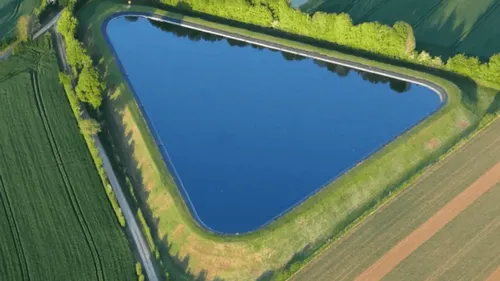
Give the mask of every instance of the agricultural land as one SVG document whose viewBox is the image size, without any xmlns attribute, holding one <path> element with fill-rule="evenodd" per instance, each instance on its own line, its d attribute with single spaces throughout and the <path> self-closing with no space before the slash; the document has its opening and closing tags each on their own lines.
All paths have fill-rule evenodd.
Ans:
<svg viewBox="0 0 500 281">
<path fill-rule="evenodd" d="M 132 253 L 125 235 L 119 225 L 84 140 L 80 132 L 64 91 L 59 82 L 59 70 L 50 35 L 22 47 L 21 51 L 4 61 L 0 61 L 0 127 L 0 230 L 0 280 L 63 280 L 84 281 L 137 280 Z"/>
<path fill-rule="evenodd" d="M 116 155 L 115 161 L 123 174 L 129 179 L 150 228 L 150 235 L 156 255 L 174 280 L 284 280 L 288 277 L 286 271 L 295 271 L 328 241 L 334 240 L 342 234 L 346 228 L 380 203 L 391 193 L 406 186 L 417 177 L 423 168 L 433 163 L 460 140 L 495 118 L 500 102 L 498 85 L 456 75 L 441 69 L 430 69 L 409 64 L 398 66 L 377 61 L 368 56 L 354 56 L 309 44 L 289 40 L 253 30 L 251 26 L 237 27 L 206 19 L 198 14 L 185 16 L 168 7 L 154 8 L 145 1 L 140 5 L 127 6 L 111 0 L 90 1 L 78 10 L 79 37 L 88 48 L 93 58 L 98 59 L 101 72 L 104 76 L 109 94 L 103 105 L 103 117 L 109 125 L 107 129 L 109 147 Z M 164 162 L 138 106 L 106 42 L 102 26 L 105 20 L 117 12 L 144 13 L 162 15 L 211 28 L 300 49 L 370 68 L 376 68 L 389 73 L 399 73 L 434 83 L 447 92 L 447 102 L 443 109 L 356 167 L 293 210 L 264 228 L 252 233 L 238 236 L 221 236 L 208 232 L 195 223 Z M 451 189 L 466 188 L 449 185 Z"/>
<path fill-rule="evenodd" d="M 8 38 L 12 38 L 16 36 L 16 26 L 18 18 L 25 15 L 31 15 L 35 9 L 41 5 L 42 0 L 0 0 L 0 40 L 4 40 Z"/>
<path fill-rule="evenodd" d="M 426 172 L 418 181 L 375 212 L 295 275 L 291 280 L 431 280 L 486 280 L 500 265 L 500 246 L 496 243 L 500 229 L 500 207 L 498 203 L 500 196 L 500 120 L 497 120 L 458 150 Z"/>
<path fill-rule="evenodd" d="M 398 21 L 405 21 L 413 27 L 417 41 L 417 48 L 428 51 L 433 55 L 438 55 L 444 58 L 451 56 L 457 53 L 464 53 L 486 59 L 500 50 L 500 32 L 493 27 L 500 25 L 500 0 L 479 0 L 475 1 L 453 0 L 444 1 L 440 0 L 407 0 L 403 1 L 391 0 L 310 0 L 300 8 L 305 12 L 312 13 L 318 11 L 341 13 L 349 13 L 354 23 L 377 21 L 381 23 L 391 25 Z"/>
</svg>

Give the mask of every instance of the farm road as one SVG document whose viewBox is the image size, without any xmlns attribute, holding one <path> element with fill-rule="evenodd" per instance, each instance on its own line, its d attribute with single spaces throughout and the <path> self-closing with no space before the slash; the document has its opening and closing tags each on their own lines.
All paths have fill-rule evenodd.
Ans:
<svg viewBox="0 0 500 281">
<path fill-rule="evenodd" d="M 420 244 L 424 243 L 426 239 L 438 234 L 438 227 L 443 227 L 452 223 L 454 218 L 458 216 L 462 210 L 468 210 L 467 206 L 485 196 L 479 196 L 500 181 L 500 119 L 497 120 L 453 153 L 432 167 L 411 186 L 402 192 L 398 196 L 382 206 L 339 240 L 330 246 L 290 279 L 294 281 L 307 281 L 312 280 L 323 281 L 341 280 L 345 281 L 357 279 L 362 280 L 378 280 L 385 275 L 367 277 L 362 273 L 371 267 L 371 273 L 376 274 L 375 270 L 390 271 L 395 266 L 406 256 L 411 257 L 412 251 L 420 245 L 408 243 L 409 238 L 419 238 Z M 382 267 L 389 264 L 381 261 L 392 251 L 393 259 L 390 267 L 376 269 L 376 264 Z M 406 253 L 396 251 L 399 243 L 399 250 L 405 250 Z M 418 232 L 425 236 L 417 236 Z M 413 280 L 420 280 L 416 276 Z M 492 249 L 494 254 L 497 249 Z M 423 275 L 421 280 L 426 279 Z"/>
<path fill-rule="evenodd" d="M 151 254 L 149 251 L 149 247 L 138 224 L 130 206 L 123 193 L 122 188 L 119 182 L 107 155 L 98 137 L 94 136 L 93 138 L 103 163 L 104 169 L 120 207 L 124 216 L 135 246 L 135 247 L 139 254 L 143 268 L 149 281 L 158 281 L 159 279 L 157 275 L 151 258 Z M 55 34 L 57 49 L 65 72 L 71 71 L 67 62 L 63 39 L 61 35 L 53 28 L 52 30 Z M 84 110 L 83 114 L 85 118 L 87 114 Z"/>
<path fill-rule="evenodd" d="M 130 206 L 123 193 L 121 186 L 111 165 L 108 157 L 100 141 L 97 137 L 94 137 L 95 144 L 99 151 L 99 155 L 103 161 L 103 166 L 105 170 L 114 192 L 127 223 L 127 225 L 130 231 L 137 250 L 138 251 L 145 271 L 149 281 L 159 281 L 152 263 L 148 245 L 144 238 Z"/>
<path fill-rule="evenodd" d="M 500 182 L 500 162 L 499 162 L 489 170 L 464 191 L 456 197 L 440 210 L 432 217 L 394 247 L 375 263 L 356 278 L 355 281 L 378 281 L 395 268 L 398 264 L 412 253 L 468 207 L 477 199 L 493 187 L 496 183 Z"/>
</svg>

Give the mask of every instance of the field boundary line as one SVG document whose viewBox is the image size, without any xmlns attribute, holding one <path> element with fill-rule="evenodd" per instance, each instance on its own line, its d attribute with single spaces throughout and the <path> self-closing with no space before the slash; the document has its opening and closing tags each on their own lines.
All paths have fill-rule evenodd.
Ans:
<svg viewBox="0 0 500 281">
<path fill-rule="evenodd" d="M 495 122 L 500 119 L 500 115 L 498 115 L 482 127 L 471 134 L 465 139 L 463 139 L 456 144 L 440 157 L 438 161 L 423 169 L 422 174 L 412 179 L 410 179 L 406 188 L 398 189 L 390 195 L 385 198 L 381 203 L 370 211 L 368 211 L 349 226 L 347 227 L 346 231 L 327 245 L 314 254 L 313 258 L 307 262 L 298 270 L 290 276 L 287 280 L 292 280 L 297 275 L 303 272 L 311 264 L 319 259 L 322 255 L 325 252 L 340 242 L 345 237 L 351 234 L 361 226 L 371 216 L 385 207 L 397 198 L 403 195 L 421 181 L 429 176 L 431 172 L 437 169 L 447 162 L 452 155 L 456 152 L 458 152 L 464 149 L 477 137 L 488 129 Z"/>
<path fill-rule="evenodd" d="M 98 154 L 102 161 L 103 167 L 108 181 L 111 186 L 119 206 L 123 213 L 126 222 L 126 226 L 130 232 L 130 244 L 134 245 L 137 251 L 146 276 L 149 281 L 158 281 L 159 279 L 156 273 L 156 269 L 153 263 L 152 258 L 153 253 L 150 252 L 149 246 L 145 239 L 141 228 L 137 222 L 133 211 L 123 192 L 122 187 L 117 177 L 106 152 L 100 140 L 97 136 L 93 136 L 92 138 L 98 151 Z M 67 73 L 71 71 L 67 63 L 66 52 L 63 39 L 60 33 L 59 34 L 54 26 L 51 30 L 55 36 L 57 51 L 61 61 L 63 73 Z M 88 114 L 82 106 L 83 114 L 88 117 Z M 90 144 L 86 141 L 87 148 L 90 152 Z"/>
<path fill-rule="evenodd" d="M 433 6 L 423 15 L 416 21 L 413 27 L 416 31 L 417 30 L 421 23 L 426 20 L 429 16 L 443 5 L 446 0 L 439 0 L 441 1 L 437 3 Z"/>
<path fill-rule="evenodd" d="M 172 17 L 146 12 L 123 11 L 113 13 L 107 17 L 101 27 L 104 38 L 121 72 L 126 73 L 110 42 L 105 30 L 108 24 L 113 20 L 123 16 L 135 16 L 158 22 L 163 22 L 215 35 L 221 36 L 227 39 L 231 39 L 267 48 L 301 56 L 351 68 L 419 85 L 430 90 L 440 98 L 441 102 L 440 107 L 423 118 L 416 124 L 384 144 L 371 154 L 353 165 L 340 172 L 337 178 L 330 179 L 308 194 L 301 200 L 270 219 L 257 229 L 262 229 L 274 222 L 305 202 L 309 198 L 321 191 L 331 183 L 339 179 L 345 174 L 352 170 L 378 152 L 383 150 L 385 147 L 441 111 L 447 109 L 448 101 L 448 93 L 440 84 L 428 79 L 417 77 L 391 70 L 386 70 L 346 59 L 338 58 L 316 52 L 288 46 L 280 43 L 275 43 L 270 41 L 215 28 L 196 23 L 178 20 Z M 154 127 L 150 123 L 146 111 L 142 110 L 142 106 L 131 83 L 125 75 L 124 77 L 126 84 L 136 99 L 136 102 L 155 142 L 159 149 L 166 166 L 176 170 L 169 158 L 166 149 L 161 149 L 163 145 L 157 136 L 157 132 Z M 191 215 L 196 223 L 210 233 L 217 234 L 223 236 L 229 236 L 223 233 L 218 232 L 208 227 L 200 218 L 180 178 L 174 172 L 172 175 L 179 191 Z M 254 231 L 250 231 L 243 233 L 238 233 L 238 235 L 246 234 Z"/>
<path fill-rule="evenodd" d="M 434 270 L 432 274 L 427 278 L 423 281 L 433 281 L 440 277 L 448 270 L 453 266 L 456 265 L 460 258 L 467 254 L 471 249 L 479 243 L 493 231 L 496 230 L 499 225 L 500 217 L 498 217 L 484 227 L 479 233 L 474 235 L 472 239 L 467 242 L 457 253 L 450 258 L 441 266 Z"/>
<path fill-rule="evenodd" d="M 486 281 L 496 281 L 500 280 L 500 266 L 496 268 L 496 270 L 491 273 L 485 280 Z"/>
<path fill-rule="evenodd" d="M 446 192 L 447 191 L 442 191 L 435 196 L 431 201 L 425 201 L 428 199 L 424 196 L 417 199 L 416 202 L 420 202 L 422 201 L 427 202 L 427 204 L 432 204 L 436 201 L 440 201 Z M 446 176 L 442 181 L 445 181 L 459 174 L 462 176 L 467 175 L 468 172 L 462 173 L 462 169 L 466 167 L 464 166 L 459 169 L 454 171 Z M 391 224 L 394 220 L 398 219 L 402 216 L 406 215 L 403 211 L 394 216 L 388 221 L 386 221 L 386 224 Z M 348 238 L 352 233 L 353 232 L 346 233 L 346 235 L 338 239 L 334 244 L 338 244 L 340 242 L 344 239 Z M 384 229 L 380 228 L 369 237 L 377 236 L 381 232 L 385 231 Z M 466 164 L 474 161 L 476 156 L 475 156 L 467 160 Z M 359 226 L 364 223 L 366 223 L 373 217 L 369 217 L 365 218 L 363 222 Z M 412 222 L 413 221 L 421 217 L 420 211 L 419 214 L 415 217 L 412 218 Z M 402 230 L 401 228 L 398 232 L 393 234 L 391 238 L 397 236 Z M 360 244 L 364 245 L 370 242 L 368 238 Z M 425 204 L 418 204 L 422 209 L 427 208 Z M 426 178 L 428 174 L 421 178 L 417 183 L 421 182 L 422 180 Z M 348 249 L 345 250 L 335 256 L 343 255 L 344 252 L 348 251 Z M 401 196 L 411 189 L 409 187 L 406 191 L 402 192 Z M 352 268 L 350 271 L 342 275 L 348 274 L 352 272 Z M 364 260 L 368 258 L 374 256 L 372 255 L 368 256 Z M 489 148 L 490 147 L 486 147 L 481 152 Z M 460 182 L 464 182 L 461 179 Z M 379 249 L 379 247 L 376 248 Z M 355 265 L 352 266 L 355 267 Z"/>
<path fill-rule="evenodd" d="M 375 13 L 383 7 L 380 6 L 384 6 L 390 2 L 395 0 L 382 0 L 381 2 L 377 4 L 368 11 L 367 12 L 363 14 L 361 18 L 357 21 L 362 23 L 365 22 Z"/>
<path fill-rule="evenodd" d="M 454 198 L 425 222 L 419 226 L 416 230 L 400 241 L 373 264 L 356 277 L 355 281 L 377 281 L 383 278 L 405 259 L 442 229 L 493 187 L 500 181 L 500 162 L 497 162 L 494 166 L 481 176 L 462 192 Z"/>
<path fill-rule="evenodd" d="M 53 153 L 61 177 L 76 217 L 77 217 L 83 233 L 87 241 L 88 246 L 93 259 L 96 272 L 96 277 L 100 280 L 105 281 L 101 258 L 89 227 L 87 223 L 83 212 L 79 203 L 73 187 L 63 164 L 63 160 L 57 146 L 56 140 L 53 134 L 47 115 L 39 85 L 39 82 L 36 71 L 32 71 L 31 75 L 32 77 L 32 85 L 39 113 Z"/>
<path fill-rule="evenodd" d="M 452 49 L 456 49 L 457 48 L 462 44 L 463 40 L 474 32 L 477 28 L 481 26 L 481 24 L 491 16 L 500 6 L 500 1 L 495 3 L 493 8 L 489 8 L 487 12 L 482 15 L 473 25 L 473 26 L 464 32 L 454 43 L 451 47 Z"/>
<path fill-rule="evenodd" d="M 466 168 L 466 164 L 470 163 L 470 162 L 474 161 L 477 156 L 476 154 L 474 157 L 468 159 L 460 169 L 456 170 L 452 173 L 446 175 L 446 177 L 441 181 L 445 181 L 456 176 L 458 173 L 460 176 L 464 176 L 468 175 L 468 171 L 462 173 L 462 169 Z M 443 196 L 447 191 L 442 191 L 435 195 L 437 196 L 425 204 L 418 204 L 422 207 L 419 209 L 426 209 L 427 205 L 432 204 L 436 201 L 441 201 Z M 341 275 L 345 277 L 343 277 L 339 280 L 344 280 L 346 275 L 347 276 L 359 265 L 351 265 L 351 270 Z M 420 218 L 423 214 L 417 211 L 418 215 L 411 218 L 411 220 L 406 223 L 411 223 L 416 220 Z M 401 233 L 404 229 L 400 229 L 390 237 L 390 239 L 394 238 Z M 363 262 L 370 258 L 376 254 L 372 254 L 363 258 Z M 490 145 L 487 147 L 482 149 L 478 154 L 481 153 L 485 150 L 489 149 L 492 146 Z M 425 196 L 418 199 L 418 202 L 427 200 Z M 400 195 L 401 196 L 410 191 L 410 187 Z M 364 223 L 366 223 L 373 217 L 369 217 L 365 219 Z M 418 183 L 429 176 L 427 174 L 425 177 L 423 176 Z M 362 245 L 369 243 L 369 239 L 363 242 Z M 379 229 L 377 233 L 382 232 L 386 230 L 383 229 Z M 350 233 L 344 237 L 344 239 L 348 238 L 352 233 Z M 463 184 L 463 178 L 460 178 L 459 182 Z M 455 183 L 456 178 L 451 182 Z M 393 221 L 392 217 L 389 223 Z M 376 249 L 380 249 L 380 247 L 376 247 Z M 402 214 L 401 216 L 407 215 L 406 214 Z M 401 218 L 398 215 L 396 218 Z M 343 239 L 339 239 L 339 241 Z"/>
<path fill-rule="evenodd" d="M 443 181 L 448 179 L 454 176 L 458 173 L 460 173 L 463 168 L 466 168 L 467 164 L 475 160 L 478 155 L 486 150 L 491 148 L 493 145 L 500 137 L 498 137 L 493 143 L 484 148 L 476 155 L 468 159 L 460 169 L 452 173 L 447 175 Z M 351 270 L 342 274 L 340 280 L 344 280 L 358 265 L 354 265 L 350 267 Z M 439 198 L 435 198 L 431 201 L 440 201 L 445 191 L 440 193 Z M 368 256 L 366 256 L 361 260 L 364 262 L 369 258 L 374 256 L 376 254 L 372 254 Z M 422 216 L 419 212 L 419 215 L 412 217 L 412 222 L 421 217 Z M 399 195 L 402 196 L 411 190 L 410 188 L 403 192 Z M 428 174 L 423 176 L 421 180 L 417 182 L 417 184 L 429 176 Z M 393 234 L 391 238 L 397 236 L 402 230 L 400 229 L 397 233 Z M 351 232 L 343 238 L 343 239 L 347 239 L 353 233 Z M 373 217 L 369 217 L 365 219 L 364 223 L 366 223 Z M 446 159 L 443 164 L 449 162 Z M 363 244 L 369 243 L 369 241 L 365 241 Z M 341 237 L 338 242 L 342 241 Z M 461 172 L 461 176 L 465 175 Z M 380 249 L 380 246 L 375 248 Z M 463 179 L 459 181 L 462 183 Z M 363 223 L 358 226 L 361 227 Z M 431 205 L 431 202 L 427 203 Z M 379 231 L 384 231 L 383 229 Z M 425 208 L 425 205 L 422 206 Z M 397 243 L 398 241 L 394 242 Z M 467 173 L 469 172 L 464 172 Z"/>
<path fill-rule="evenodd" d="M 13 238 L 19 262 L 19 265 L 21 269 L 21 273 L 23 280 L 31 280 L 31 278 L 28 263 L 26 257 L 24 248 L 20 234 L 19 228 L 16 222 L 14 212 L 12 209 L 12 205 L 10 202 L 3 178 L 0 174 L 0 200 L 3 196 L 5 200 L 2 200 L 6 214 L 7 218 Z M 2 190 L 4 194 L 2 196 Z"/>
</svg>

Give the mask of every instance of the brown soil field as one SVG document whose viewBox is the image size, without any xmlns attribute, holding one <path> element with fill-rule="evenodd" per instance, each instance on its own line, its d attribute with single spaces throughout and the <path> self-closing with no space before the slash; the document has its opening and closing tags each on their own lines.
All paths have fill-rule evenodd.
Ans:
<svg viewBox="0 0 500 281">
<path fill-rule="evenodd" d="M 402 240 L 379 260 L 358 276 L 355 281 L 376 281 L 380 280 L 397 266 L 403 260 L 411 254 L 439 231 L 473 203 L 478 198 L 488 191 L 500 181 L 500 162 L 499 162 L 489 170 L 464 191 L 461 193 L 440 210 L 432 217 L 408 236 Z"/>
<path fill-rule="evenodd" d="M 439 214 L 448 218 L 451 222 L 442 226 L 440 231 L 436 231 L 436 225 L 431 225 L 433 236 L 417 249 L 413 249 L 400 264 L 396 263 L 393 271 L 389 272 L 383 280 L 433 280 L 460 280 L 460 278 L 445 279 L 460 273 L 463 267 L 468 275 L 473 274 L 472 279 L 483 276 L 483 280 L 500 265 L 500 247 L 492 247 L 494 234 L 500 232 L 500 223 L 494 220 L 500 216 L 500 208 L 497 203 L 500 198 L 500 185 L 493 186 L 489 191 L 484 189 L 478 193 L 488 193 L 474 200 L 465 197 L 473 190 L 481 176 L 500 162 L 500 121 L 497 121 L 447 158 L 432 167 L 415 183 L 375 212 L 295 275 L 291 280 L 353 280 L 382 258 L 402 241 L 416 231 L 428 221 Z M 461 203 L 458 209 L 447 207 L 458 200 L 470 201 L 466 210 Z M 443 209 L 457 213 L 450 218 L 448 213 L 439 212 Z M 420 272 L 409 278 L 408 272 Z M 473 266 L 473 271 L 467 268 L 468 263 Z M 424 272 L 428 266 L 436 266 Z M 437 225 L 440 220 L 433 219 Z"/>
<path fill-rule="evenodd" d="M 500 280 L 500 267 L 498 267 L 491 275 L 490 274 L 486 280 L 487 281 L 493 281 Z"/>
</svg>

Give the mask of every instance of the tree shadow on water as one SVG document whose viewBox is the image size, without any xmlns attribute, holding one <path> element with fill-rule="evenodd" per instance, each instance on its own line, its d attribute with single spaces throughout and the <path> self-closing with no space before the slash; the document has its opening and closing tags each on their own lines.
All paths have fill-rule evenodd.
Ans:
<svg viewBox="0 0 500 281">
<path fill-rule="evenodd" d="M 152 238 L 156 242 L 157 252 L 152 254 L 153 261 L 159 255 L 161 259 L 158 268 L 162 275 L 164 271 L 170 272 L 171 280 L 185 280 L 210 281 L 207 276 L 211 276 L 209 270 L 203 269 L 196 274 L 190 271 L 191 256 L 187 255 L 172 254 L 172 243 L 166 233 L 160 236 L 159 226 L 164 218 L 154 217 L 154 213 L 148 203 L 151 198 L 151 187 L 143 173 L 144 166 L 148 163 L 139 162 L 134 155 L 141 152 L 136 151 L 136 145 L 133 130 L 144 130 L 144 128 L 127 128 L 127 124 L 123 123 L 125 109 L 135 103 L 134 95 L 122 94 L 115 97 L 108 97 L 114 99 L 112 105 L 107 99 L 103 105 L 106 119 L 110 126 L 106 128 L 109 133 L 104 139 L 109 147 L 113 147 L 113 151 L 120 151 L 119 157 L 113 159 L 115 167 L 118 167 L 117 171 L 122 174 L 122 185 L 126 175 L 130 180 L 132 187 L 128 195 L 129 199 L 135 196 L 139 202 L 140 208 L 151 231 Z M 478 86 L 473 80 L 451 73 L 384 57 L 353 50 L 346 50 L 350 53 L 396 66 L 407 67 L 413 70 L 426 72 L 451 81 L 456 84 L 462 89 L 460 96 L 461 102 L 472 112 L 482 111 L 478 104 Z M 305 261 L 311 254 L 317 250 L 318 246 L 308 245 L 293 256 L 280 270 L 289 270 Z M 500 108 L 500 96 L 498 93 L 486 110 L 487 114 L 497 112 Z M 262 273 L 256 280 L 260 281 L 270 281 L 277 271 L 269 270 Z M 341 67 L 330 67 L 329 71 L 336 72 L 339 76 L 348 75 L 349 71 Z M 388 187 L 387 192 L 391 191 L 407 180 L 407 178 L 402 178 Z M 428 165 L 434 159 L 430 156 L 428 161 L 415 169 L 416 172 Z M 108 85 L 112 92 L 125 85 Z M 152 160 L 159 166 L 165 165 L 162 158 Z M 383 82 L 370 76 L 362 76 L 370 81 Z M 327 48 L 334 48 L 334 44 L 318 42 L 319 45 L 326 44 Z M 287 59 L 292 60 L 301 59 L 294 56 L 283 56 Z M 218 277 L 214 277 L 211 281 L 224 281 Z M 450 148 L 451 143 L 442 145 Z M 133 211 L 138 212 L 137 204 Z M 120 81 L 114 78 L 110 81 Z M 148 145 L 157 145 L 153 143 Z M 170 179 L 161 179 L 165 181 Z"/>
</svg>

